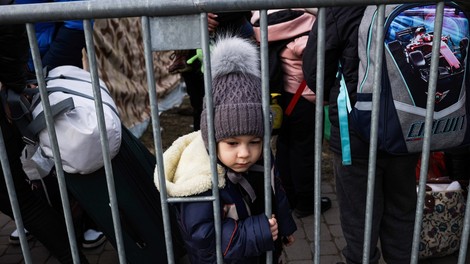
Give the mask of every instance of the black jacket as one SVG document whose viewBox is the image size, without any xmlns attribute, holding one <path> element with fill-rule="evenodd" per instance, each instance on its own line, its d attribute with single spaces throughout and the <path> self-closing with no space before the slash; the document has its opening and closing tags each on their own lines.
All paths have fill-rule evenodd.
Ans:
<svg viewBox="0 0 470 264">
<path fill-rule="evenodd" d="M 0 82 L 8 88 L 20 92 L 24 89 L 26 78 L 26 64 L 28 56 L 28 50 L 29 48 L 25 25 L 0 25 Z"/>
<path fill-rule="evenodd" d="M 356 100 L 356 92 L 358 81 L 358 68 L 359 64 L 358 51 L 358 28 L 362 18 L 366 6 L 349 7 L 327 8 L 326 13 L 325 60 L 325 76 L 324 83 L 325 99 L 329 104 L 329 116 L 331 123 L 330 149 L 336 153 L 341 153 L 341 147 L 339 131 L 337 103 L 337 99 L 339 92 L 340 82 L 336 77 L 339 63 L 341 63 L 352 106 Z M 304 76 L 308 86 L 315 92 L 316 87 L 317 49 L 317 37 L 318 33 L 317 22 L 315 22 L 309 36 L 309 39 L 303 55 L 303 68 Z M 361 140 L 354 131 L 350 129 L 351 153 L 354 158 L 361 157 L 367 157 L 369 149 L 369 145 L 365 140 Z"/>
<path fill-rule="evenodd" d="M 217 27 L 217 34 L 232 34 L 234 33 L 241 36 L 245 38 L 250 38 L 254 35 L 253 30 L 249 20 L 251 16 L 251 12 L 227 12 L 223 13 L 216 13 L 217 17 L 216 20 L 220 23 Z"/>
</svg>

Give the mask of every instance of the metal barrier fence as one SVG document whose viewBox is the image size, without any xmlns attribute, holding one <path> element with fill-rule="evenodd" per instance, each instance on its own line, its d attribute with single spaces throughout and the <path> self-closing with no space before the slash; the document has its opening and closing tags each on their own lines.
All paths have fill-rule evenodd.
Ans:
<svg viewBox="0 0 470 264">
<path fill-rule="evenodd" d="M 163 1 L 123 0 L 104 0 L 45 4 L 0 6 L 0 24 L 27 23 L 28 35 L 33 54 L 35 69 L 43 69 L 32 23 L 42 21 L 58 21 L 76 19 L 84 20 L 86 43 L 101 135 L 108 189 L 116 235 L 117 247 L 120 263 L 126 263 L 126 255 L 122 241 L 121 228 L 113 180 L 113 174 L 104 127 L 104 118 L 93 41 L 91 19 L 123 17 L 141 17 L 150 100 L 153 131 L 157 164 L 163 164 L 158 106 L 151 55 L 153 51 L 202 48 L 203 55 L 205 94 L 211 94 L 211 69 L 209 53 L 209 37 L 207 19 L 207 12 L 254 10 L 261 10 L 260 22 L 262 31 L 261 52 L 261 61 L 264 116 L 269 116 L 269 101 L 267 45 L 267 9 L 319 7 L 317 22 L 319 26 L 317 73 L 317 89 L 316 120 L 322 120 L 323 112 L 323 71 L 325 47 L 323 42 L 325 34 L 325 7 L 361 5 L 367 4 L 378 5 L 378 24 L 384 24 L 384 4 L 405 3 L 423 3 L 429 1 L 349 0 L 270 0 L 234 0 L 212 1 L 174 0 Z M 219 202 L 213 122 L 213 111 L 208 111 L 209 135 L 209 149 L 211 162 L 213 192 L 213 196 L 201 198 L 168 198 L 166 193 L 163 166 L 159 166 L 162 206 L 169 263 L 174 263 L 171 236 L 168 203 L 180 202 L 207 201 L 213 203 L 216 235 L 218 263 L 223 263 L 221 248 L 221 230 Z M 63 173 L 51 111 L 47 97 L 45 80 L 37 70 L 40 94 L 42 98 L 48 131 L 52 141 L 60 189 L 74 262 L 79 263 L 78 252 Z M 363 263 L 369 263 L 370 242 L 374 180 L 378 130 L 379 88 L 376 84 L 374 90 L 371 138 L 370 144 L 369 179 L 366 213 L 366 226 Z M 0 136 L 0 156 L 20 237 L 25 263 L 32 263 L 27 242 L 23 231 L 23 226 L 7 160 L 3 137 Z M 421 175 L 425 175 L 429 164 L 430 142 L 434 96 L 428 96 L 425 128 L 423 145 Z M 423 213 L 426 177 L 420 177 L 412 257 L 412 263 L 417 263 L 419 235 Z M 318 121 L 315 127 L 315 197 L 320 198 L 320 191 L 322 136 L 322 124 Z M 320 199 L 315 199 L 314 248 L 314 263 L 320 263 Z M 464 263 L 468 243 L 469 223 L 467 206 L 459 260 L 460 264 Z M 271 138 L 269 119 L 265 118 L 264 152 L 263 157 L 266 165 L 271 163 L 269 139 Z M 433 53 L 429 87 L 429 94 L 435 94 L 437 75 L 438 52 Z M 267 216 L 271 216 L 270 177 L 269 166 L 264 166 L 266 198 L 265 210 Z M 435 39 L 440 39 L 444 1 L 437 4 Z M 383 42 L 384 34 L 383 27 L 378 27 L 376 42 Z M 173 34 L 174 40 L 165 32 L 174 32 L 180 30 L 189 34 Z M 211 97 L 206 97 L 207 109 L 212 109 L 213 103 Z M 374 84 L 380 83 L 381 75 L 374 75 Z M 377 54 L 381 54 L 382 45 L 377 45 L 378 50 Z M 177 36 L 193 38 L 190 42 Z M 267 264 L 272 260 L 272 255 L 268 254 Z M 381 62 L 383 57 L 377 56 L 376 61 Z M 381 64 L 377 62 L 377 74 Z"/>
</svg>

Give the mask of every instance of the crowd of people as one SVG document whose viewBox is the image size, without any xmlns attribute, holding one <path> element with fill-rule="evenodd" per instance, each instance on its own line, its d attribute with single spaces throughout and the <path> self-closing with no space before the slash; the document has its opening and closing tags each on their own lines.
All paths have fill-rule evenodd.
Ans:
<svg viewBox="0 0 470 264">
<path fill-rule="evenodd" d="M 180 137 L 163 154 L 167 193 L 171 197 L 196 197 L 212 195 L 210 141 L 215 142 L 222 229 L 221 243 L 224 263 L 265 263 L 265 252 L 273 251 L 273 263 L 279 263 L 283 249 L 295 243 L 294 234 L 297 228 L 294 218 L 310 217 L 314 214 L 315 194 L 315 124 L 325 120 L 315 120 L 317 68 L 317 8 L 269 10 L 268 41 L 269 48 L 278 50 L 270 59 L 279 61 L 281 76 L 279 105 L 284 109 L 294 107 L 285 116 L 275 142 L 276 150 L 269 150 L 273 159 L 270 167 L 272 182 L 272 216 L 265 215 L 264 163 L 263 158 L 264 125 L 259 54 L 260 33 L 258 12 L 209 13 L 208 22 L 211 39 L 212 90 L 214 121 L 214 134 L 212 139 L 206 117 L 208 110 L 204 100 L 204 84 L 200 61 L 188 62 L 191 57 L 197 54 L 197 50 L 173 51 L 173 62 L 166 65 L 169 79 L 173 73 L 184 81 L 193 108 L 194 132 Z M 368 184 L 369 142 L 358 135 L 353 127 L 349 128 L 352 165 L 343 165 L 337 101 L 341 89 L 337 75 L 340 64 L 348 91 L 353 105 L 359 78 L 358 36 L 360 25 L 366 6 L 326 8 L 325 65 L 325 104 L 329 105 L 330 134 L 328 145 L 333 154 L 333 165 L 341 224 L 346 243 L 342 252 L 347 264 L 362 263 L 366 214 L 366 200 Z M 419 157 L 419 153 L 397 156 L 379 150 L 377 156 L 371 238 L 370 263 L 378 263 L 381 258 L 392 264 L 410 263 L 417 200 L 416 185 L 416 167 Z M 60 263 L 72 263 L 72 257 L 62 212 L 32 191 L 19 158 L 24 146 L 20 133 L 1 106 L 0 122 L 25 229 L 47 247 Z M 176 221 L 183 238 L 189 263 L 215 263 L 217 259 L 213 206 L 208 201 L 174 203 Z M 82 54 L 85 44 L 81 21 L 66 21 L 62 23 L 41 23 L 36 26 L 43 65 L 53 68 L 62 65 L 75 65 L 82 68 Z M 2 88 L 21 93 L 26 86 L 27 79 L 34 76 L 34 68 L 29 55 L 25 25 L 0 25 L 0 83 Z M 104 243 L 104 236 L 84 212 L 77 221 L 80 241 L 86 248 Z M 2 174 L 0 182 L 0 211 L 14 218 Z M 454 163 L 459 179 L 465 176 L 467 168 L 461 169 L 468 157 L 468 150 L 454 153 Z M 331 207 L 330 197 L 320 196 L 321 214 Z M 157 167 L 155 173 L 155 186 L 161 189 Z M 79 252 L 81 263 L 89 263 L 80 248 Z M 18 0 L 16 4 L 47 2 Z M 15 4 L 9 0 L 0 0 L 0 4 Z M 16 233 L 10 239 L 18 240 Z"/>
</svg>

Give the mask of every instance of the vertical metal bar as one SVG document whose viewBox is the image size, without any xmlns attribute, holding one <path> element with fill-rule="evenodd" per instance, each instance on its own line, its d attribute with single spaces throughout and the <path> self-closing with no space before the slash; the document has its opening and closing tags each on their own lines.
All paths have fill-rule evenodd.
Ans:
<svg viewBox="0 0 470 264">
<path fill-rule="evenodd" d="M 378 17 L 376 27 L 377 34 L 375 39 L 376 43 L 375 57 L 374 82 L 372 104 L 371 131 L 369 152 L 368 175 L 365 221 L 363 253 L 363 263 L 369 263 L 371 242 L 371 233 L 372 225 L 373 207 L 375 188 L 375 182 L 377 147 L 378 125 L 380 104 L 381 84 L 381 80 L 384 43 L 384 31 L 385 9 L 385 5 L 378 5 Z"/>
<path fill-rule="evenodd" d="M 465 214 L 463 225 L 463 229 L 461 237 L 461 241 L 458 258 L 458 264 L 465 264 L 466 262 L 466 257 L 468 249 L 468 244 L 470 229 L 470 195 L 467 195 L 467 198 L 465 210 Z"/>
<path fill-rule="evenodd" d="M 114 180 L 109 152 L 109 145 L 105 124 L 99 80 L 97 66 L 96 57 L 93 40 L 93 30 L 90 20 L 83 20 L 87 52 L 90 70 L 96 109 L 97 113 L 101 144 L 103 153 L 104 165 L 106 174 L 106 178 L 113 222 L 115 234 L 119 260 L 121 264 L 125 264 L 126 260 L 120 220 L 116 193 L 115 190 Z"/>
<path fill-rule="evenodd" d="M 21 246 L 24 262 L 27 264 L 33 263 L 31 257 L 31 255 L 28 242 L 26 238 L 23 222 L 15 189 L 14 182 L 12 176 L 9 162 L 4 140 L 3 135 L 2 129 L 0 129 L 0 160 L 4 177 L 5 182 L 7 189 L 10 202 L 16 227 L 18 231 Z"/>
<path fill-rule="evenodd" d="M 36 75 L 45 118 L 47 130 L 51 144 L 57 176 L 60 193 L 66 225 L 70 245 L 73 259 L 73 262 L 77 264 L 80 263 L 74 228 L 67 191 L 62 163 L 53 119 L 45 81 L 43 74 L 43 68 L 35 31 L 34 24 L 28 23 L 26 25 L 28 37 Z"/>
<path fill-rule="evenodd" d="M 268 49 L 267 10 L 260 10 L 260 27 L 261 31 L 260 46 L 261 66 L 262 84 L 261 82 L 262 92 L 262 102 L 264 121 L 263 155 L 264 163 L 264 176 L 265 208 L 265 213 L 268 219 L 272 217 L 272 205 L 271 165 L 271 153 L 270 142 L 271 136 L 270 113 L 269 73 L 268 56 Z M 272 263 L 273 259 L 272 251 L 266 253 L 266 263 Z"/>
<path fill-rule="evenodd" d="M 315 132 L 314 155 L 315 168 L 314 179 L 314 198 L 315 196 L 314 207 L 315 216 L 314 223 L 314 263 L 319 264 L 321 251 L 320 240 L 320 236 L 321 232 L 320 228 L 321 222 L 320 223 L 321 211 L 321 159 L 323 135 L 323 117 L 324 85 L 325 46 L 326 28 L 326 8 L 319 8 L 316 22 L 318 25 L 317 53 L 316 88 Z"/>
<path fill-rule="evenodd" d="M 420 175 L 418 193 L 418 198 L 416 212 L 413 238 L 411 262 L 410 263 L 415 264 L 418 262 L 418 258 L 421 228 L 423 215 L 425 193 L 427 178 L 431 140 L 432 125 L 434 117 L 434 111 L 436 88 L 438 75 L 438 71 L 440 52 L 444 7 L 444 2 L 440 2 L 436 4 L 436 12 L 434 26 L 434 37 L 432 45 L 432 53 L 430 70 L 431 74 L 429 80 L 426 110 L 425 126 L 424 133 L 423 146 L 421 159 Z"/>
<path fill-rule="evenodd" d="M 203 58 L 204 79 L 204 83 L 206 106 L 207 116 L 208 134 L 209 153 L 211 162 L 212 182 L 212 190 L 214 199 L 213 204 L 213 213 L 216 238 L 216 245 L 217 263 L 223 264 L 223 259 L 221 237 L 222 233 L 221 224 L 220 199 L 218 185 L 217 159 L 214 129 L 214 122 L 213 124 L 214 117 L 212 91 L 211 69 L 210 56 L 209 37 L 208 26 L 207 13 L 201 13 L 201 31 L 202 35 L 201 38 Z"/>
<path fill-rule="evenodd" d="M 152 126 L 156 158 L 158 174 L 158 178 L 160 187 L 160 196 L 162 208 L 165 240 L 167 255 L 167 259 L 169 264 L 175 263 L 174 258 L 172 237 L 171 234 L 171 227 L 170 216 L 164 169 L 163 155 L 161 134 L 157 95 L 156 90 L 156 85 L 153 67 L 153 58 L 151 46 L 150 26 L 149 17 L 142 17 L 142 32 L 144 48 L 144 53 L 146 69 L 150 103 L 151 108 Z"/>
<path fill-rule="evenodd" d="M 470 229 L 470 195 L 467 195 L 467 199 L 466 204 L 463 225 L 463 229 L 461 237 L 459 253 L 458 258 L 458 264 L 464 264 L 466 263 L 466 259 L 468 248 L 468 244 Z"/>
</svg>

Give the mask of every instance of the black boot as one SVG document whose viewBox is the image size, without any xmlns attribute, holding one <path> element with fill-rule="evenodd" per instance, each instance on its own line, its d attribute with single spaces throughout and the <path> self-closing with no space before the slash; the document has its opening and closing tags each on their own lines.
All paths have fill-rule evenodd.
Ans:
<svg viewBox="0 0 470 264">
<path fill-rule="evenodd" d="M 306 209 L 308 208 L 296 207 L 298 208 L 294 209 L 294 213 L 297 218 L 303 218 L 314 214 L 314 212 L 313 203 L 311 207 L 311 208 Z M 331 199 L 327 197 L 321 197 L 321 213 L 323 213 L 329 209 L 331 208 Z"/>
</svg>

